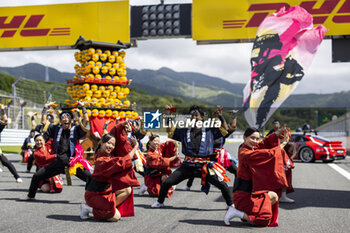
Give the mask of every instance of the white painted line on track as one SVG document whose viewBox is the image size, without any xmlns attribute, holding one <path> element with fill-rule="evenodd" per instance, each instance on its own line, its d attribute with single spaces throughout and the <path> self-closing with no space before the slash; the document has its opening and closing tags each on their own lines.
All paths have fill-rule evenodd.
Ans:
<svg viewBox="0 0 350 233">
<path fill-rule="evenodd" d="M 350 173 L 345 170 L 342 168 L 335 164 L 328 164 L 328 165 L 342 175 L 349 180 L 350 180 Z"/>
</svg>

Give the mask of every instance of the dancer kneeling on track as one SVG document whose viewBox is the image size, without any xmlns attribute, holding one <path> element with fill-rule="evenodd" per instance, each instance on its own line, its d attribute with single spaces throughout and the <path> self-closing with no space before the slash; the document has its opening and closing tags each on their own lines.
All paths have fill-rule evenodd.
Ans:
<svg viewBox="0 0 350 233">
<path fill-rule="evenodd" d="M 120 220 L 123 215 L 122 211 L 126 212 L 125 209 L 120 211 L 117 208 L 129 197 L 132 192 L 131 187 L 128 187 L 121 189 L 119 183 L 127 178 L 128 173 L 132 167 L 132 160 L 138 147 L 138 143 L 135 137 L 131 138 L 134 146 L 127 156 L 113 156 L 113 152 L 116 142 L 116 138 L 111 134 L 105 134 L 102 138 L 100 144 L 96 150 L 98 152 L 95 156 L 95 168 L 90 180 L 86 183 L 85 199 L 86 203 L 81 203 L 81 209 L 80 218 L 84 220 L 89 218 L 89 214 L 92 213 L 95 219 L 101 220 L 114 221 Z"/>
<path fill-rule="evenodd" d="M 241 145 L 238 157 L 239 163 L 233 191 L 233 197 L 235 208 L 230 207 L 228 213 L 225 217 L 225 224 L 228 225 L 230 224 L 229 220 L 236 217 L 260 227 L 271 226 L 278 226 L 278 194 L 273 190 L 280 190 L 288 185 L 284 168 L 284 160 L 288 157 L 283 149 L 287 144 L 289 140 L 289 130 L 285 127 L 266 137 L 263 141 L 259 142 L 260 134 L 258 130 L 254 128 L 248 128 L 244 134 L 244 144 Z M 278 138 L 284 132 L 283 139 Z"/>
<path fill-rule="evenodd" d="M 145 170 L 144 183 L 140 188 L 139 195 L 143 195 L 143 193 L 147 190 L 150 196 L 158 197 L 162 184 L 171 173 L 172 173 L 171 168 L 174 167 L 178 167 L 182 164 L 180 158 L 179 160 L 177 142 L 170 140 L 160 145 L 160 139 L 158 135 L 153 135 L 153 134 L 149 137 L 149 141 L 147 144 L 146 168 Z M 167 193 L 168 199 L 172 194 L 175 188 L 170 188 L 168 194 Z"/>
<path fill-rule="evenodd" d="M 49 164 L 55 160 L 56 159 L 56 155 L 52 143 L 53 145 L 53 140 L 51 139 L 47 142 L 45 144 L 45 140 L 43 136 L 44 135 L 38 134 L 34 137 L 36 147 L 33 153 L 34 158 L 35 162 L 39 168 L 39 169 Z M 63 183 L 62 179 L 60 175 L 56 175 L 40 182 L 40 189 L 44 192 L 59 193 L 62 191 L 63 187 Z"/>
</svg>

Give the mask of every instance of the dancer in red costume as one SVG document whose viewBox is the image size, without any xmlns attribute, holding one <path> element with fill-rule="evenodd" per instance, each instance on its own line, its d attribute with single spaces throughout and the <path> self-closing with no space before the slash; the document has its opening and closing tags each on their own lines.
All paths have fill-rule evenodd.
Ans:
<svg viewBox="0 0 350 233">
<path fill-rule="evenodd" d="M 112 134 L 106 134 L 102 137 L 100 146 L 96 149 L 97 153 L 95 157 L 95 168 L 90 180 L 87 182 L 85 196 L 86 203 L 81 203 L 81 211 L 80 215 L 81 219 L 85 219 L 89 218 L 89 213 L 93 214 L 94 218 L 99 220 L 116 221 L 120 220 L 122 214 L 117 208 L 132 194 L 130 186 L 120 189 L 120 183 L 124 181 L 127 186 L 128 173 L 132 167 L 132 160 L 138 147 L 137 141 L 133 136 L 132 141 L 133 145 L 134 145 L 129 154 L 125 156 L 113 156 L 112 153 L 115 147 L 116 139 Z"/>
<path fill-rule="evenodd" d="M 44 139 L 43 135 L 39 134 L 34 137 L 36 148 L 33 154 L 35 162 L 39 168 L 39 169 L 49 164 L 55 160 L 56 158 L 56 154 L 52 145 L 53 141 L 52 139 L 45 143 L 45 139 Z M 44 192 L 59 193 L 62 191 L 63 187 L 63 183 L 62 179 L 60 175 L 55 176 L 45 180 L 40 183 L 40 189 Z"/>
<path fill-rule="evenodd" d="M 160 145 L 160 139 L 158 135 L 151 135 L 147 144 L 147 148 L 148 150 L 146 158 L 146 169 L 144 179 L 145 184 L 141 186 L 139 194 L 141 195 L 147 190 L 150 196 L 158 197 L 160 189 L 162 184 L 168 176 L 172 173 L 171 168 L 176 166 L 176 162 L 178 167 L 181 163 L 178 154 L 177 142 L 171 140 L 164 143 Z M 173 188 L 168 194 L 169 198 L 173 192 Z"/>
<path fill-rule="evenodd" d="M 289 138 L 288 130 L 284 127 L 283 129 L 277 131 L 264 139 L 263 141 L 259 142 L 260 134 L 258 130 L 254 128 L 248 128 L 244 134 L 244 142 L 239 151 L 239 164 L 237 174 L 237 178 L 235 181 L 233 199 L 235 207 L 229 207 L 228 213 L 225 217 L 225 224 L 229 226 L 229 220 L 235 217 L 238 217 L 255 225 L 260 227 L 269 226 L 278 226 L 278 195 L 272 190 L 279 190 L 288 186 L 284 166 L 284 162 L 286 154 L 283 148 L 287 145 Z M 283 131 L 285 136 L 280 141 L 279 136 Z"/>
</svg>

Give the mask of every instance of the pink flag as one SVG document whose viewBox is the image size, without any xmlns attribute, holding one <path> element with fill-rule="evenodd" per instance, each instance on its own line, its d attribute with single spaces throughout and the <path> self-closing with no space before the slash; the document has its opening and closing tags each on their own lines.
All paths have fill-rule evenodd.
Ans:
<svg viewBox="0 0 350 233">
<path fill-rule="evenodd" d="M 294 6 L 285 11 L 284 7 L 277 12 L 266 17 L 260 25 L 256 36 L 251 54 L 251 78 L 243 90 L 243 107 L 246 119 L 251 127 L 262 128 L 275 111 L 295 89 L 304 75 L 306 70 L 310 65 L 319 45 L 322 41 L 327 30 L 324 26 L 320 25 L 313 29 L 313 22 L 312 15 L 300 6 Z"/>
</svg>

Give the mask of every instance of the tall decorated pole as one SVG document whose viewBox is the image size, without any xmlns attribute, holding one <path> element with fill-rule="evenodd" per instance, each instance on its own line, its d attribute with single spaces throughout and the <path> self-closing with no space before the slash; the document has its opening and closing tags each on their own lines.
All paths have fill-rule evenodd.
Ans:
<svg viewBox="0 0 350 233">
<path fill-rule="evenodd" d="M 125 61 L 126 52 L 124 51 L 131 46 L 120 42 L 114 44 L 101 42 L 87 41 L 80 37 L 74 47 L 81 51 L 75 53 L 75 60 L 79 63 L 74 66 L 76 74 L 72 80 L 67 80 L 68 86 L 67 91 L 70 95 L 70 98 L 66 100 L 63 108 L 73 109 L 79 100 L 84 101 L 90 120 L 90 132 L 98 138 L 102 137 L 103 127 L 107 120 L 112 121 L 108 126 L 107 130 L 111 129 L 116 123 L 129 119 L 139 119 L 138 114 L 132 106 L 127 98 L 131 90 L 127 87 L 132 80 L 128 80 Z"/>
</svg>

